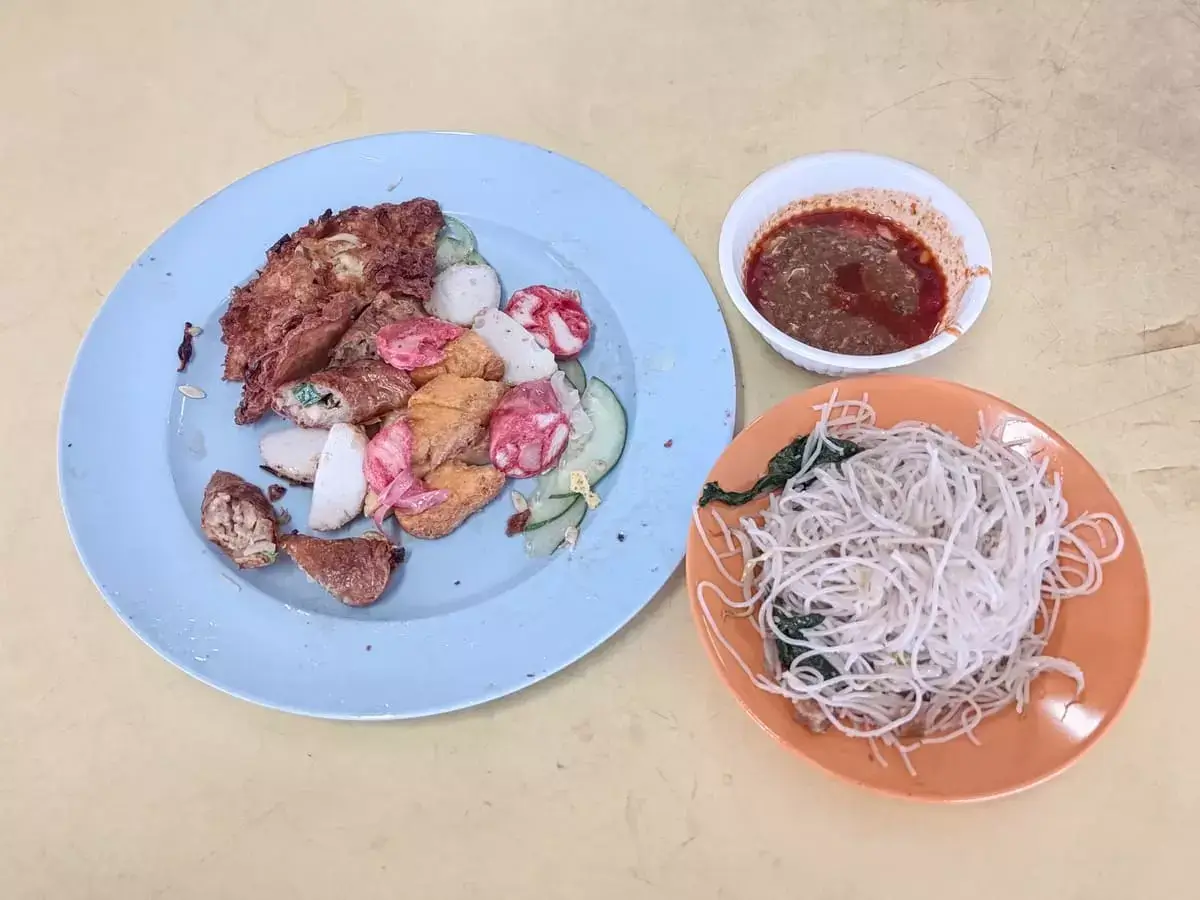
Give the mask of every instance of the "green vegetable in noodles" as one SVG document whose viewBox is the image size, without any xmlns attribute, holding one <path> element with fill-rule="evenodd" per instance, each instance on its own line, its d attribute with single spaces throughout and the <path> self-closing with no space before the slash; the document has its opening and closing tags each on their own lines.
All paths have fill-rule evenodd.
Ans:
<svg viewBox="0 0 1200 900">
<path fill-rule="evenodd" d="M 784 635 L 795 640 L 803 639 L 805 630 L 819 625 L 825 618 L 820 614 L 789 614 L 773 606 L 772 613 L 775 624 Z M 782 670 L 787 672 L 795 660 L 813 649 L 810 645 L 787 643 L 776 638 L 776 645 Z M 822 654 L 806 658 L 799 668 L 808 668 L 820 675 L 825 680 L 838 677 L 840 673 Z"/>
<path fill-rule="evenodd" d="M 715 501 L 732 506 L 740 506 L 763 494 L 783 488 L 789 480 L 800 472 L 807 435 L 802 435 L 792 441 L 775 455 L 768 464 L 766 473 L 750 489 L 743 491 L 727 491 L 714 481 L 704 485 L 699 501 L 700 507 Z M 809 471 L 819 465 L 837 464 L 857 454 L 863 449 L 853 442 L 829 437 L 828 444 L 823 443 Z"/>
</svg>

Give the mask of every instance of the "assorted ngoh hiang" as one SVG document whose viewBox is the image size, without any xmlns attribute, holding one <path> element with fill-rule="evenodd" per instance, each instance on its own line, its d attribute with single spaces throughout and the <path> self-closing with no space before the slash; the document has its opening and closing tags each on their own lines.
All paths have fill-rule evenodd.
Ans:
<svg viewBox="0 0 1200 900">
<path fill-rule="evenodd" d="M 508 479 L 538 479 L 529 496 L 512 492 L 521 520 L 507 531 L 524 534 L 527 553 L 544 556 L 577 542 L 583 517 L 601 501 L 593 487 L 614 467 L 625 445 L 625 409 L 607 384 L 586 374 L 576 358 L 591 338 L 591 324 L 578 292 L 538 284 L 514 291 L 502 309 L 501 275 L 488 264 L 467 224 L 443 214 L 435 200 L 419 199 L 325 213 L 273 244 L 258 275 L 236 290 L 221 320 L 225 380 L 242 382 L 242 395 L 233 420 L 248 426 L 272 413 L 289 424 L 261 438 L 262 469 L 294 485 L 312 486 L 307 530 L 329 534 L 367 516 L 376 528 L 364 535 L 334 539 L 281 531 L 280 516 L 262 490 L 235 473 L 216 472 L 206 489 L 200 517 L 204 534 L 242 568 L 270 566 L 282 549 L 306 575 L 348 606 L 366 606 L 378 600 L 405 554 L 384 531 L 391 516 L 400 530 L 419 539 L 443 538 L 500 495 Z M 189 359 L 195 333 L 184 330 Z"/>
<path fill-rule="evenodd" d="M 85 336 L 64 397 L 59 444 L 59 483 L 70 532 L 88 572 L 121 621 L 172 664 L 222 691 L 278 710 L 341 719 L 404 719 L 461 709 L 522 690 L 581 658 L 624 626 L 659 591 L 683 553 L 686 522 L 696 486 L 732 435 L 736 390 L 728 332 L 704 272 L 667 224 L 630 193 L 591 168 L 538 147 L 481 135 L 411 132 L 358 138 L 305 151 L 238 180 L 181 217 L 131 263 Z"/>
<path fill-rule="evenodd" d="M 818 425 L 777 452 L 754 485 L 706 484 L 695 512 L 695 529 L 715 564 L 715 578 L 694 585 L 695 596 L 709 634 L 758 688 L 792 703 L 796 721 L 817 733 L 831 730 L 867 741 L 876 760 L 886 766 L 888 748 L 897 752 L 911 773 L 921 762 L 909 755 L 924 745 L 976 739 L 975 731 L 984 720 L 1014 706 L 1019 712 L 1030 702 L 1032 681 L 1052 671 L 1074 680 L 1076 699 L 1084 689 L 1087 675 L 1074 661 L 1046 652 L 1063 604 L 1099 591 L 1105 566 L 1121 554 L 1125 539 L 1116 517 L 1105 510 L 1071 511 L 1063 495 L 1063 481 L 1039 449 L 1005 431 L 1005 421 L 985 427 L 982 415 L 973 445 L 934 425 L 912 420 L 881 428 L 868 398 L 839 400 L 836 391 L 818 409 Z M 717 615 L 749 618 L 763 641 L 763 671 L 756 671 L 718 627 Z M 712 504 L 737 507 L 758 501 L 729 524 Z"/>
</svg>

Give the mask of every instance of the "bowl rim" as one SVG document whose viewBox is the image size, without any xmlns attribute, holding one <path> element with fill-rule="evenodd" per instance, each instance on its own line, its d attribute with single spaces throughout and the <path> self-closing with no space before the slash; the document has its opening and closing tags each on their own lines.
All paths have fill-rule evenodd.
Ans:
<svg viewBox="0 0 1200 900">
<path fill-rule="evenodd" d="M 861 374 L 899 367 L 924 359 L 946 349 L 974 325 L 989 297 L 993 275 L 992 253 L 985 229 L 974 211 L 959 194 L 931 173 L 905 160 L 859 150 L 836 150 L 798 156 L 782 162 L 759 174 L 741 190 L 725 214 L 718 241 L 718 263 L 725 290 L 739 312 L 776 351 L 787 357 L 793 355 L 826 368 L 837 368 L 849 374 Z M 733 232 L 735 224 L 747 218 L 746 208 L 765 185 L 790 170 L 852 159 L 889 169 L 902 171 L 961 204 L 963 213 L 955 215 L 930 201 L 958 231 L 961 222 L 976 226 L 983 241 L 978 258 L 968 260 L 969 265 L 986 267 L 983 289 L 961 308 L 955 322 L 956 331 L 944 330 L 922 343 L 893 353 L 873 355 L 852 355 L 823 350 L 791 337 L 769 322 L 751 303 L 741 283 L 741 261 L 734 259 Z M 818 194 L 794 196 L 789 203 Z M 863 184 L 867 189 L 879 185 Z M 761 228 L 766 218 L 755 226 Z"/>
<path fill-rule="evenodd" d="M 1125 531 L 1125 553 L 1136 561 L 1145 596 L 1145 629 L 1136 647 L 1137 660 L 1123 695 L 1112 707 L 1106 719 L 1083 741 L 1077 744 L 1073 753 L 1056 765 L 997 790 L 973 792 L 947 796 L 905 791 L 860 779 L 816 759 L 765 722 L 735 684 L 731 671 L 721 658 L 708 631 L 696 597 L 697 575 L 693 549 L 697 541 L 695 519 L 689 523 L 687 547 L 684 559 L 684 583 L 694 630 L 706 656 L 724 687 L 754 724 L 791 755 L 800 759 L 817 771 L 853 788 L 859 788 L 878 796 L 929 805 L 966 805 L 1007 798 L 1045 784 L 1070 769 L 1095 748 L 1124 714 L 1145 673 L 1153 631 L 1153 601 L 1147 561 L 1132 521 L 1105 478 L 1078 448 L 1043 420 L 1002 397 L 960 382 L 912 374 L 865 373 L 830 380 L 788 395 L 746 424 L 733 439 L 730 446 L 762 421 L 777 414 L 779 409 L 802 398 L 815 399 L 828 396 L 834 389 L 869 390 L 870 383 L 885 379 L 906 383 L 914 388 L 964 390 L 982 401 L 989 401 L 1012 409 L 1069 452 L 1074 454 L 1103 481 L 1114 502 L 1113 514 L 1120 520 Z M 710 479 L 720 462 L 719 457 L 709 474 Z"/>
</svg>

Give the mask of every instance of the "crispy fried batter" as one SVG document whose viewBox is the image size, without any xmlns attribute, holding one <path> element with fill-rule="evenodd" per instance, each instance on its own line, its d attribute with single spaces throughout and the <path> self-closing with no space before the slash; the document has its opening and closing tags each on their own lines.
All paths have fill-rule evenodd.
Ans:
<svg viewBox="0 0 1200 900">
<path fill-rule="evenodd" d="M 457 458 L 468 465 L 490 465 L 490 443 L 488 431 L 484 428 L 475 442 L 461 452 Z"/>
<path fill-rule="evenodd" d="M 507 389 L 503 383 L 447 374 L 438 377 L 418 390 L 409 400 L 408 415 L 414 438 L 412 472 L 419 478 L 448 460 L 454 459 L 479 442 L 491 413 Z"/>
<path fill-rule="evenodd" d="M 277 386 L 326 366 L 331 352 L 362 310 L 382 294 L 420 304 L 429 299 L 434 271 L 434 243 L 443 218 L 436 201 L 416 199 L 400 204 L 382 204 L 371 208 L 353 207 L 335 215 L 330 210 L 295 233 L 280 239 L 268 252 L 265 267 L 246 286 L 236 289 L 221 323 L 227 349 L 224 378 L 247 382 L 236 420 L 241 424 L 258 420 L 268 407 Z"/>
<path fill-rule="evenodd" d="M 467 331 L 459 337 L 447 344 L 443 361 L 435 365 L 418 368 L 411 372 L 412 381 L 419 387 L 428 383 L 444 373 L 463 377 L 480 378 L 490 381 L 502 380 L 505 370 L 504 360 L 490 348 L 486 342 L 473 331 Z"/>
<path fill-rule="evenodd" d="M 424 478 L 429 488 L 449 490 L 451 496 L 442 503 L 424 512 L 413 514 L 398 513 L 397 518 L 402 528 L 415 537 L 430 539 L 441 538 L 451 533 L 471 515 L 493 500 L 501 491 L 506 479 L 500 471 L 491 466 L 473 466 L 454 460 L 441 464 Z"/>
<path fill-rule="evenodd" d="M 369 532 L 359 537 L 340 539 L 324 539 L 301 534 L 284 535 L 279 540 L 280 545 L 307 576 L 344 604 L 359 607 L 369 605 L 377 601 L 386 587 L 392 571 L 403 558 L 402 551 L 398 551 L 384 535 L 378 532 Z"/>
</svg>

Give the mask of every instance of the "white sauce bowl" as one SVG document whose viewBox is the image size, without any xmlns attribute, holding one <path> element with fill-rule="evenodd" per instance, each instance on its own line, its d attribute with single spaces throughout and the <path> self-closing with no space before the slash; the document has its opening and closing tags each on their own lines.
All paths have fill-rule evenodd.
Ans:
<svg viewBox="0 0 1200 900">
<path fill-rule="evenodd" d="M 720 269 L 725 288 L 741 315 L 760 333 L 771 347 L 795 365 L 820 374 L 837 377 L 901 367 L 926 358 L 947 348 L 974 324 L 987 300 L 991 284 L 992 258 L 989 244 L 981 222 L 963 199 L 933 175 L 906 162 L 868 153 L 845 151 L 799 157 L 765 172 L 744 189 L 728 210 L 721 230 L 718 249 Z M 750 302 L 744 289 L 744 264 L 751 243 L 766 223 L 790 204 L 814 196 L 865 188 L 899 191 L 915 195 L 942 214 L 963 243 L 968 267 L 989 272 L 970 278 L 953 321 L 926 342 L 898 352 L 865 357 L 825 351 L 796 340 L 772 325 Z"/>
</svg>

